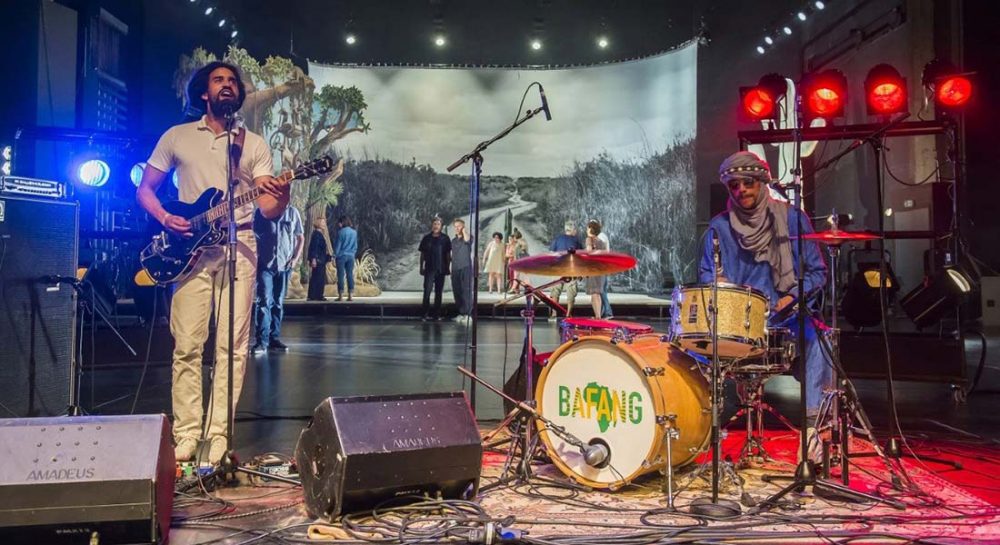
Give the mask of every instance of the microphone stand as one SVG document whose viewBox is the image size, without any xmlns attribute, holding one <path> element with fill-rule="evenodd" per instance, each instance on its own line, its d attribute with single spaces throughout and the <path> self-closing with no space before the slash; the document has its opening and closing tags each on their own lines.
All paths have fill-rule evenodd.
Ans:
<svg viewBox="0 0 1000 545">
<path fill-rule="evenodd" d="M 775 506 L 780 499 L 791 492 L 800 492 L 811 486 L 814 493 L 822 493 L 856 501 L 868 501 L 887 504 L 899 509 L 905 509 L 905 505 L 895 500 L 856 491 L 841 484 L 821 479 L 808 458 L 808 424 L 807 399 L 808 367 L 806 360 L 805 340 L 806 308 L 804 280 L 804 258 L 802 192 L 803 194 L 801 149 L 802 141 L 802 112 L 801 97 L 797 97 L 796 102 L 797 123 L 792 131 L 794 142 L 794 165 L 792 171 L 793 179 L 791 186 L 794 190 L 794 203 L 797 231 L 796 235 L 797 299 L 800 303 L 800 308 L 797 314 L 797 333 L 796 338 L 800 369 L 800 459 L 790 483 L 776 493 L 760 502 L 757 509 L 762 511 Z M 778 476 L 765 475 L 761 478 L 767 482 L 790 478 Z M 820 166 L 825 167 L 832 163 L 834 157 Z M 886 130 L 890 125 L 881 130 Z"/>
<path fill-rule="evenodd" d="M 506 136 L 518 127 L 543 111 L 545 107 L 540 107 L 533 110 L 528 110 L 523 118 L 516 119 L 512 124 L 490 139 L 479 143 L 473 150 L 463 156 L 447 167 L 447 172 L 451 172 L 468 161 L 473 160 L 473 173 L 471 183 L 471 197 L 473 221 L 472 231 L 473 251 L 473 272 L 472 277 L 473 287 L 471 319 L 470 360 L 469 366 L 474 375 L 477 371 L 477 354 L 478 348 L 477 337 L 478 315 L 479 244 L 480 236 L 480 200 L 482 165 L 484 161 L 482 154 L 490 145 Z M 470 387 L 470 402 L 474 415 L 476 411 L 476 388 L 474 382 Z"/>
<path fill-rule="evenodd" d="M 226 408 L 227 422 L 226 433 L 227 447 L 221 462 L 222 467 L 231 469 L 239 464 L 235 458 L 233 445 L 234 429 L 234 373 L 235 292 L 237 250 L 237 225 L 235 219 L 234 194 L 239 181 L 233 172 L 233 153 L 232 130 L 235 124 L 235 114 L 231 109 L 226 113 L 227 161 L 227 213 L 228 233 L 227 249 L 228 312 L 227 369 L 227 401 Z"/>
<path fill-rule="evenodd" d="M 720 518 L 738 516 L 742 511 L 736 502 L 719 499 L 721 447 L 720 432 L 720 407 L 722 390 L 721 385 L 722 380 L 718 350 L 718 283 L 721 258 L 717 233 L 713 229 L 713 278 L 710 303 L 707 308 L 711 318 L 710 324 L 712 349 L 711 382 L 711 449 L 712 453 L 711 470 L 711 497 L 695 499 L 690 505 L 690 511 L 695 514 Z"/>
</svg>

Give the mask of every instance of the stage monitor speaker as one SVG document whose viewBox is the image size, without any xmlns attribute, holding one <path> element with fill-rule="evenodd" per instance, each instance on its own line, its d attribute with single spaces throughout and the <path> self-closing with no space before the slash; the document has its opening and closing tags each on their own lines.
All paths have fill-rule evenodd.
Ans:
<svg viewBox="0 0 1000 545">
<path fill-rule="evenodd" d="M 0 417 L 51 416 L 65 414 L 68 404 L 71 360 L 74 356 L 76 310 L 75 293 L 70 285 L 44 280 L 50 276 L 75 277 L 77 262 L 78 204 L 69 202 L 19 197 L 0 196 Z"/>
<path fill-rule="evenodd" d="M 294 453 L 302 482 L 306 507 L 311 516 L 332 521 L 341 514 L 368 510 L 387 501 L 414 495 L 455 499 L 471 499 L 477 494 L 482 461 L 482 444 L 473 413 L 463 392 L 456 393 L 326 398 L 317 408 L 309 424 L 301 433 Z"/>
<path fill-rule="evenodd" d="M 0 420 L 0 522 L 0 543 L 40 545 L 77 544 L 153 544 L 166 542 L 169 530 L 176 468 L 167 419 L 165 415 L 137 415 L 133 416 L 64 417 Z"/>
</svg>

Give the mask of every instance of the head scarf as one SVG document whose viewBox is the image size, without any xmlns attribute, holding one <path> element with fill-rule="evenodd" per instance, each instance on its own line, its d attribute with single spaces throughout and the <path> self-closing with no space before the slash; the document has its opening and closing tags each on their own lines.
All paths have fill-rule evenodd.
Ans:
<svg viewBox="0 0 1000 545">
<path fill-rule="evenodd" d="M 776 291 L 780 293 L 789 293 L 797 284 L 789 239 L 789 231 L 787 215 L 788 206 L 771 198 L 768 188 L 762 187 L 751 209 L 745 209 L 734 201 L 730 191 L 727 206 L 731 226 L 737 235 L 737 241 L 741 247 L 753 253 L 755 261 L 768 263 L 771 267 L 771 276 Z M 751 152 L 741 151 L 729 156 L 719 167 L 720 181 L 725 184 L 734 179 L 754 179 L 767 184 L 771 178 L 769 166 L 766 161 Z"/>
</svg>

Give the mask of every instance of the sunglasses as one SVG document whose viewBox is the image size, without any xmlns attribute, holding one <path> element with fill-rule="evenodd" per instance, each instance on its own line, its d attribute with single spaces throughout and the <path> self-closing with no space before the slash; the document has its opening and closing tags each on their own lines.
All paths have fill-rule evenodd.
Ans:
<svg viewBox="0 0 1000 545">
<path fill-rule="evenodd" d="M 745 178 L 743 179 L 734 179 L 727 182 L 727 185 L 730 191 L 736 191 L 741 185 L 746 188 L 751 188 L 760 181 L 750 178 Z"/>
</svg>

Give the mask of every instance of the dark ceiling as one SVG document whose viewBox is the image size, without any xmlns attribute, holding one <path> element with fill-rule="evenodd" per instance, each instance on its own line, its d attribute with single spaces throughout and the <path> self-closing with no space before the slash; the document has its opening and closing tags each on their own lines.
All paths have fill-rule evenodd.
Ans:
<svg viewBox="0 0 1000 545">
<path fill-rule="evenodd" d="M 189 8 L 200 15 L 209 4 L 238 24 L 241 45 L 256 55 L 295 53 L 299 61 L 314 60 L 323 62 L 417 64 L 570 64 L 595 63 L 643 56 L 674 47 L 698 34 L 701 19 L 715 2 L 650 0 L 328 0 L 195 0 Z M 447 47 L 439 48 L 431 42 L 437 31 L 447 35 Z M 541 50 L 533 51 L 528 44 L 535 36 L 544 42 Z M 357 35 L 357 44 L 348 47 L 344 39 L 348 31 Z M 606 36 L 610 44 L 603 50 L 595 44 L 599 35 Z"/>
</svg>

